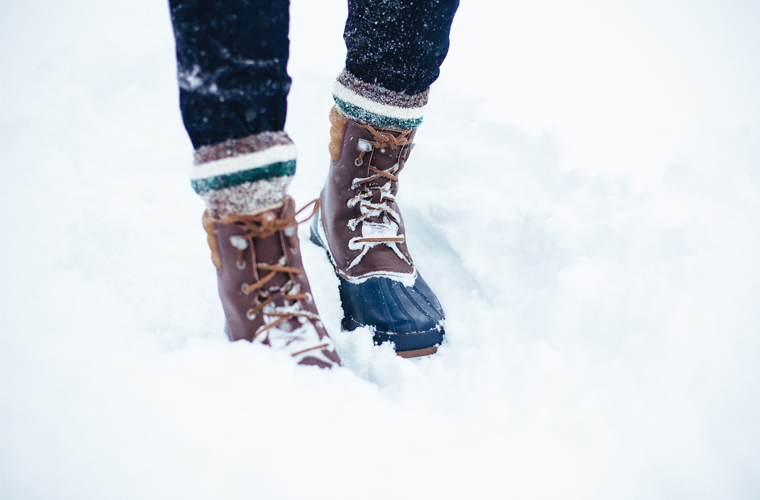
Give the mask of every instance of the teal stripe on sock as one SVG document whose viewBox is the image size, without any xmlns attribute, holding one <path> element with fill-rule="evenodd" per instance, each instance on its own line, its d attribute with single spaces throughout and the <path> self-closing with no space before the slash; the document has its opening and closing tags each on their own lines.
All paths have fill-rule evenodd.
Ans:
<svg viewBox="0 0 760 500">
<path fill-rule="evenodd" d="M 191 181 L 192 186 L 196 193 L 201 194 L 211 190 L 217 190 L 236 186 L 245 182 L 252 182 L 284 176 L 291 176 L 295 174 L 296 163 L 295 159 L 283 162 L 280 162 L 261 167 L 255 168 L 250 170 L 201 179 L 195 179 Z"/>
<path fill-rule="evenodd" d="M 422 118 L 416 119 L 402 119 L 394 118 L 370 112 L 363 108 L 346 102 L 334 96 L 334 100 L 343 113 L 359 121 L 378 128 L 388 128 L 402 130 L 406 130 L 416 128 L 422 123 Z"/>
</svg>

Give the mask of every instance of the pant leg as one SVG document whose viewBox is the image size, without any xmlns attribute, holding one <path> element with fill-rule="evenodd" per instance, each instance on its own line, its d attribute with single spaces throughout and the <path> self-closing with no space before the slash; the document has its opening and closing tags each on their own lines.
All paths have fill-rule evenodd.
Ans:
<svg viewBox="0 0 760 500">
<path fill-rule="evenodd" d="M 333 90 L 336 106 L 343 114 L 356 121 L 377 127 L 403 130 L 415 128 L 421 124 L 430 86 L 439 76 L 439 69 L 448 51 L 450 29 L 459 0 L 349 0 L 349 12 L 344 34 L 347 50 L 346 67 L 338 77 Z"/>
<path fill-rule="evenodd" d="M 344 34 L 347 50 L 346 69 L 363 82 L 375 84 L 392 91 L 407 94 L 417 94 L 424 91 L 437 79 L 440 67 L 448 51 L 450 27 L 460 0 L 349 0 L 349 12 Z"/>
<path fill-rule="evenodd" d="M 289 0 L 169 0 L 176 41 L 180 103 L 184 123 L 195 149 L 194 164 L 191 175 L 191 186 L 203 199 L 211 216 L 216 217 L 250 212 L 282 201 L 296 166 L 296 148 L 283 130 L 287 107 L 286 98 L 292 82 L 286 71 L 289 49 L 288 31 Z"/>
<path fill-rule="evenodd" d="M 288 28 L 289 16 L 289 0 L 170 0 L 171 15 L 175 33 L 181 108 L 184 124 L 195 148 L 270 131 L 283 131 L 286 113 L 286 99 L 291 82 L 286 70 L 289 52 Z"/>
</svg>

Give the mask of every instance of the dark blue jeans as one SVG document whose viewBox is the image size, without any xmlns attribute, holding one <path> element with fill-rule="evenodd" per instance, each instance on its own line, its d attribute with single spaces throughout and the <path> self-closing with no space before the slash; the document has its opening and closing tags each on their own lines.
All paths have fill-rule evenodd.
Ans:
<svg viewBox="0 0 760 500">
<path fill-rule="evenodd" d="M 287 106 L 286 100 L 291 82 L 286 70 L 289 51 L 289 0 L 169 0 L 176 41 L 181 109 L 184 123 L 195 148 L 268 131 L 280 131 L 284 128 Z M 450 28 L 459 0 L 349 0 L 349 13 L 344 33 L 347 48 L 346 69 L 360 80 L 403 94 L 416 94 L 428 88 L 438 78 L 440 66 L 448 52 Z"/>
</svg>

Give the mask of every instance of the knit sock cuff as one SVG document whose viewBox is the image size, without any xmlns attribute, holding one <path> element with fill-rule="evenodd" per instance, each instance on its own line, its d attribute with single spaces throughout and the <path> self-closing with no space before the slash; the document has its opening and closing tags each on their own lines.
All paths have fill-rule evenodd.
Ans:
<svg viewBox="0 0 760 500">
<path fill-rule="evenodd" d="M 210 146 L 203 146 L 195 151 L 191 179 L 192 187 L 204 200 L 211 215 L 218 218 L 231 214 L 241 214 L 253 211 L 282 201 L 287 187 L 295 173 L 296 159 L 296 147 L 285 132 L 264 132 L 251 136 L 230 140 Z"/>
<path fill-rule="evenodd" d="M 335 82 L 333 90 L 333 97 L 336 104 L 342 112 L 358 122 L 381 128 L 388 128 L 400 130 L 406 130 L 416 128 L 421 124 L 424 108 L 428 100 L 429 88 L 420 93 L 412 95 L 403 94 L 386 89 L 378 85 L 363 82 L 344 69 Z"/>
</svg>

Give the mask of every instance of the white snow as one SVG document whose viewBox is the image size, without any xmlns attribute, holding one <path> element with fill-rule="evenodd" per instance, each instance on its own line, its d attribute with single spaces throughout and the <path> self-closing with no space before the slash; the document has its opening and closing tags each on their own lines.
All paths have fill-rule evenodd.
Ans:
<svg viewBox="0 0 760 500">
<path fill-rule="evenodd" d="M 396 358 L 390 346 L 372 347 L 370 332 L 340 333 L 337 281 L 323 251 L 307 242 L 307 225 L 300 227 L 304 257 L 317 305 L 348 368 L 329 371 L 295 366 L 289 356 L 255 344 L 227 342 L 201 215 L 203 206 L 186 177 L 193 153 L 181 123 L 168 6 L 147 0 L 42 2 L 4 1 L 0 18 L 1 290 L 0 391 L 0 495 L 4 499 L 289 499 L 294 498 L 747 499 L 760 497 L 760 31 L 760 3 L 747 1 L 537 2 L 463 2 L 455 21 L 451 46 L 401 182 L 399 197 L 416 266 L 439 296 L 447 314 L 447 340 L 435 357 L 413 361 Z M 327 168 L 332 81 L 342 68 L 344 2 L 292 1 L 292 88 L 287 129 L 299 147 L 298 172 L 291 189 L 300 206 L 317 196 Z"/>
<path fill-rule="evenodd" d="M 234 235 L 229 238 L 230 240 L 230 244 L 235 248 L 239 250 L 245 250 L 248 246 L 248 241 L 242 237 L 238 235 Z"/>
</svg>

